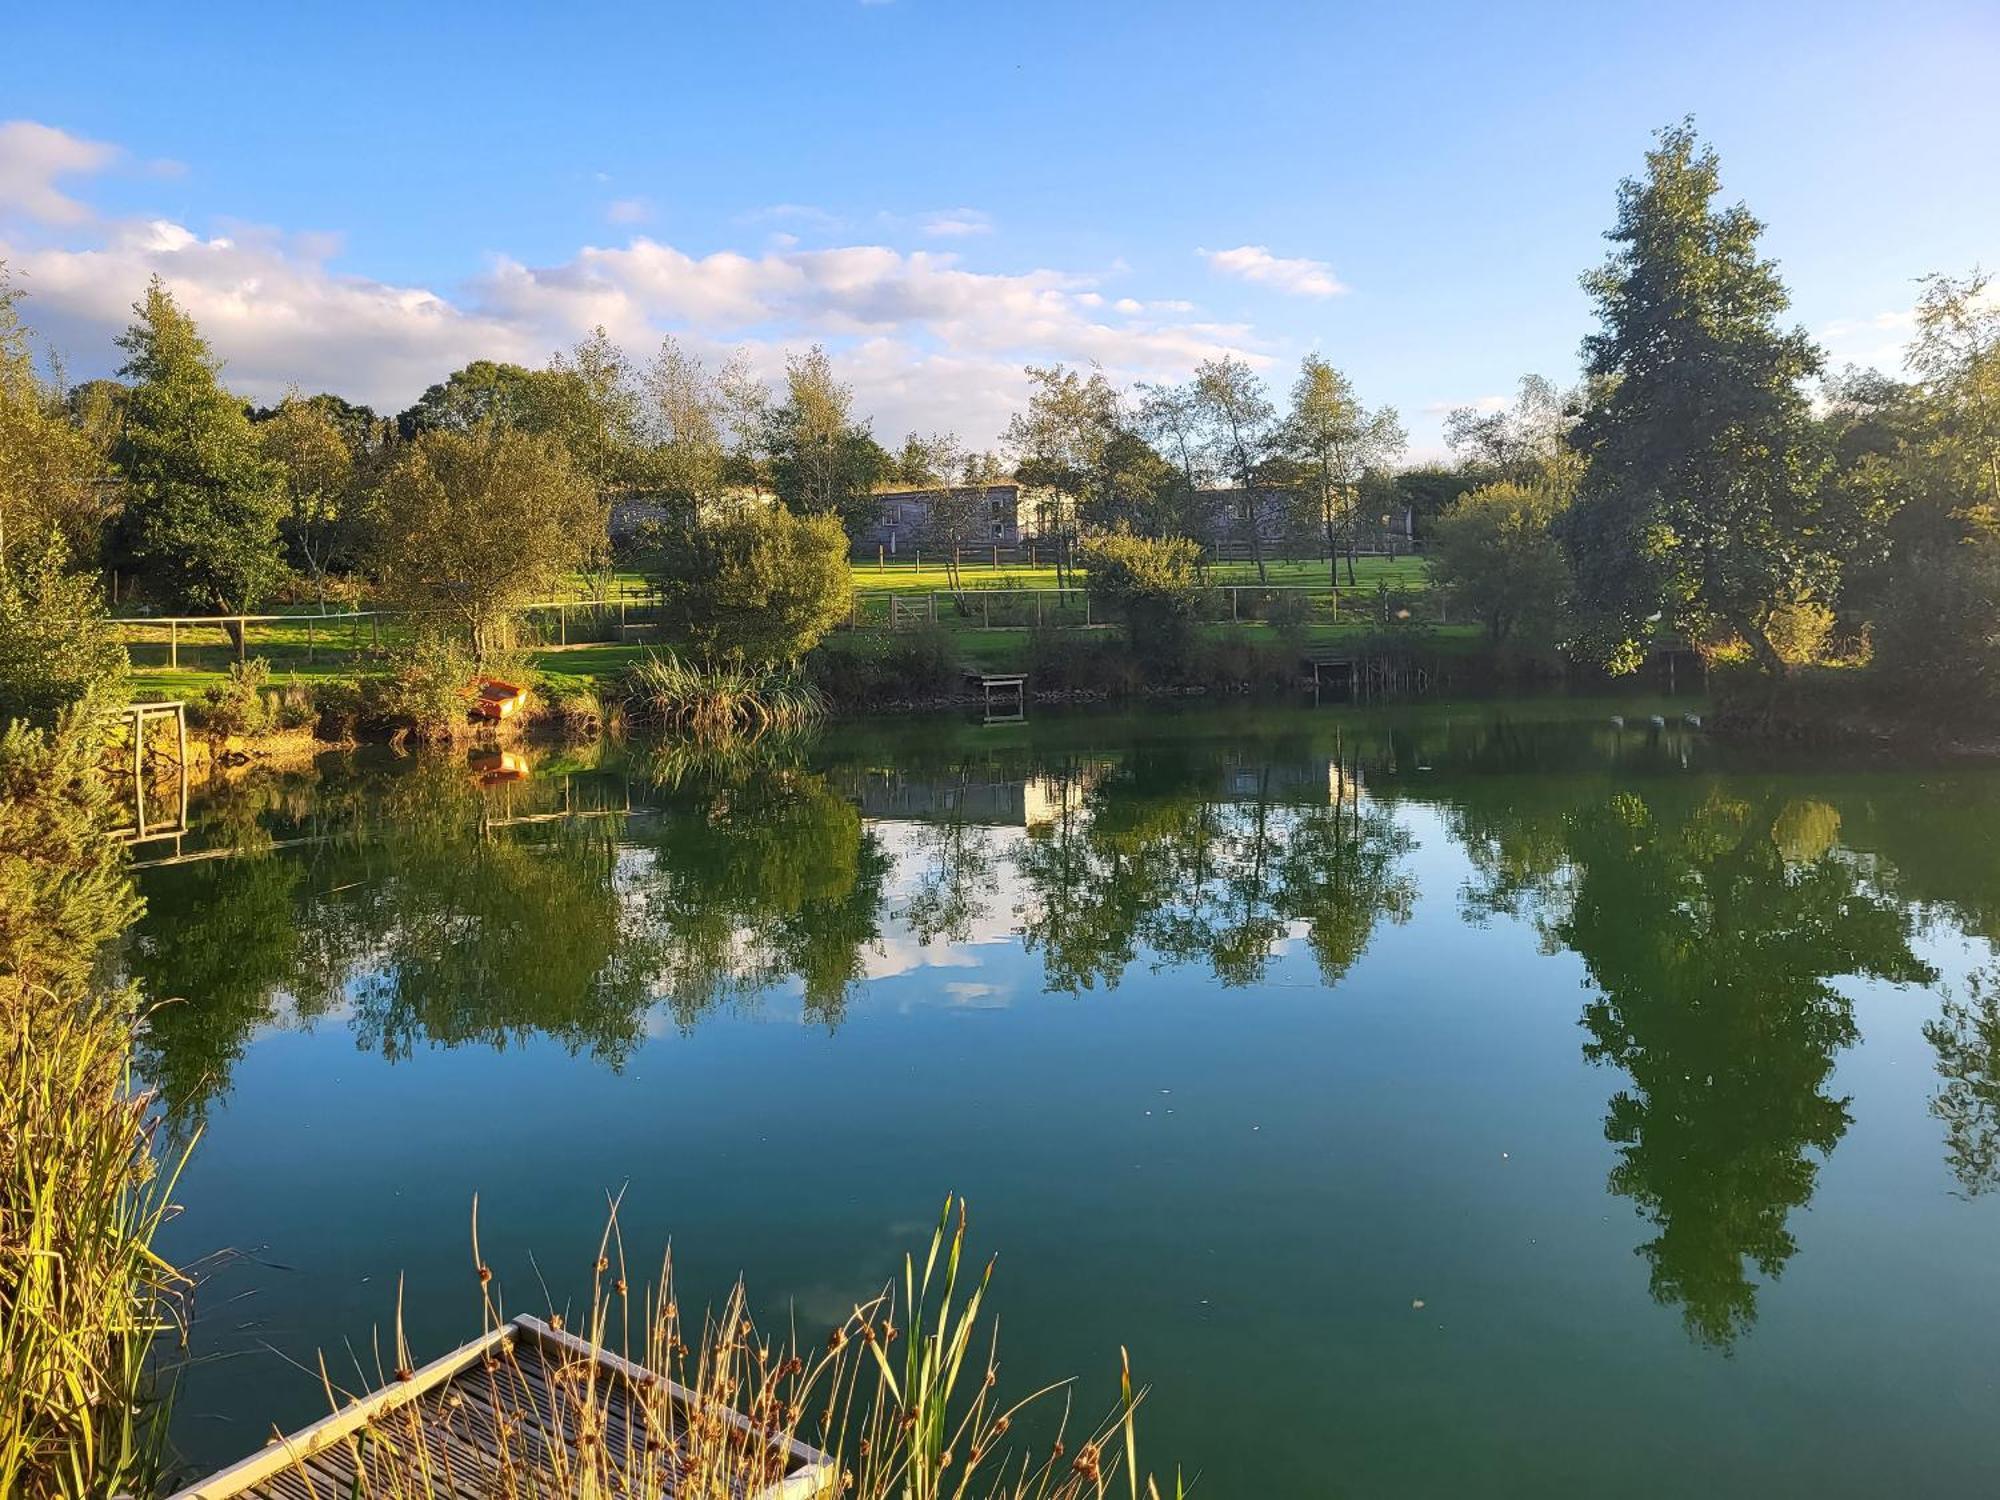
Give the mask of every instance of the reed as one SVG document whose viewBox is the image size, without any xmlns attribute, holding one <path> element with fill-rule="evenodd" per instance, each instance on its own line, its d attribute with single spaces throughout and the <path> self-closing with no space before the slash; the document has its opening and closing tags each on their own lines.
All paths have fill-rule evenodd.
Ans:
<svg viewBox="0 0 2000 1500">
<path fill-rule="evenodd" d="M 151 1248 L 169 1210 L 175 1171 L 158 1171 L 154 1139 L 157 1123 L 148 1096 L 134 1089 L 131 1070 L 132 1013 L 127 1003 L 71 1003 L 42 991 L 36 1007 L 19 1006 L 0 1046 L 0 1496 L 85 1497 L 148 1493 L 165 1465 L 165 1402 L 171 1390 L 156 1379 L 151 1356 L 160 1337 L 179 1328 L 187 1282 Z"/>
<path fill-rule="evenodd" d="M 491 1500 L 665 1495 L 710 1500 L 762 1494 L 785 1479 L 784 1445 L 796 1439 L 833 1457 L 834 1477 L 819 1493 L 854 1500 L 1110 1500 L 1162 1500 L 1162 1489 L 1138 1468 L 1137 1415 L 1143 1400 L 1124 1365 L 1119 1394 L 1108 1416 L 1074 1441 L 1068 1381 L 1008 1401 L 998 1393 L 997 1341 L 982 1320 L 992 1266 L 966 1277 L 963 1203 L 948 1198 L 925 1255 L 906 1257 L 902 1282 L 861 1303 L 823 1338 L 803 1338 L 796 1326 L 775 1339 L 758 1330 L 740 1280 L 688 1337 L 668 1255 L 654 1288 L 633 1290 L 614 1205 L 595 1265 L 590 1308 L 574 1334 L 666 1378 L 646 1386 L 637 1408 L 615 1413 L 597 1364 L 580 1358 L 543 1381 L 508 1380 L 509 1357 L 488 1361 L 496 1421 L 482 1429 L 495 1472 L 480 1485 Z M 429 1500 L 452 1484 L 452 1461 L 414 1402 L 393 1407 L 349 1440 L 355 1473 L 337 1500 Z M 488 1332 L 506 1323 L 498 1288 L 479 1255 L 475 1206 L 474 1255 Z M 402 1337 L 399 1311 L 392 1370 L 377 1369 L 375 1383 L 408 1376 L 415 1363 Z M 295 1477 L 315 1497 L 327 1487 L 301 1464 Z M 1017 1430 L 1032 1424 L 1043 1436 L 1032 1452 L 1017 1441 Z M 1024 1424 L 1024 1413 L 1047 1403 L 1055 1408 L 1048 1423 Z M 535 1437 L 553 1430 L 572 1440 L 550 1444 Z M 327 1382 L 335 1406 L 347 1398 Z"/>
<path fill-rule="evenodd" d="M 826 700 L 819 690 L 786 670 L 717 662 L 698 662 L 670 653 L 648 652 L 629 668 L 623 680 L 625 714 L 632 722 L 656 725 L 702 739 L 752 738 L 774 730 L 795 729 L 811 724 L 826 715 Z"/>
</svg>

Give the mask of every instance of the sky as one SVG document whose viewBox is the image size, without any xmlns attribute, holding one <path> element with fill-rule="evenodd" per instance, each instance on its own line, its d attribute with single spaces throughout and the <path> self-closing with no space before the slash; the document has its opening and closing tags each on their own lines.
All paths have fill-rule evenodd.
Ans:
<svg viewBox="0 0 2000 1500">
<path fill-rule="evenodd" d="M 600 323 L 641 363 L 668 333 L 715 359 L 737 350 L 774 379 L 788 350 L 824 343 L 881 440 L 946 429 L 990 447 L 1026 395 L 1025 363 L 1099 364 L 1118 382 L 1182 380 L 1201 359 L 1235 353 L 1281 391 L 1315 350 L 1405 419 L 1414 460 L 1438 456 L 1447 409 L 1502 403 L 1524 372 L 1573 379 L 1592 312 L 1577 277 L 1603 257 L 1619 179 L 1639 170 L 1653 131 L 1688 114 L 1721 155 L 1725 197 L 1751 205 L 1794 296 L 1793 315 L 1841 363 L 1897 367 L 1920 274 L 2000 263 L 2000 3 L 1354 4 L 733 0 L 717 4 L 141 5 L 25 3 L 6 23 L 10 60 L 0 87 L 0 256 L 29 295 L 22 312 L 77 380 L 113 372 L 130 305 L 157 272 L 193 311 L 239 393 L 267 402 L 294 384 L 397 410 L 450 370 L 479 356 L 538 364 Z"/>
</svg>

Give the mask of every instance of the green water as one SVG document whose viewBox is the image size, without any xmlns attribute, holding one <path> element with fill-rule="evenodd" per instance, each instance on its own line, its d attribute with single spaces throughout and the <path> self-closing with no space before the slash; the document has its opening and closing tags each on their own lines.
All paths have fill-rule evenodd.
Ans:
<svg viewBox="0 0 2000 1500">
<path fill-rule="evenodd" d="M 321 1348 L 350 1373 L 397 1300 L 420 1356 L 477 1331 L 467 1220 L 477 1192 L 486 1257 L 523 1311 L 577 1296 L 612 1192 L 623 1188 L 626 1243 L 644 1260 L 671 1238 L 687 1302 L 743 1273 L 768 1319 L 792 1307 L 809 1334 L 886 1280 L 950 1189 L 970 1197 L 977 1248 L 997 1253 L 1004 1381 L 1016 1389 L 1076 1373 L 1084 1411 L 1109 1405 L 1121 1343 L 1154 1393 L 1141 1431 L 1155 1465 L 1182 1462 L 1208 1495 L 1991 1493 L 2000 1472 L 2000 769 L 1912 767 L 1720 746 L 1661 705 L 1548 704 L 1059 718 L 993 730 L 937 721 L 839 731 L 790 756 L 722 767 L 637 749 L 533 756 L 527 779 L 484 787 L 463 758 L 327 757 L 310 773 L 262 776 L 202 801 L 187 852 L 232 851 L 144 872 L 149 909 L 125 956 L 153 994 L 190 997 L 155 1014 L 144 1057 L 184 1126 L 203 1126 L 168 1249 L 185 1261 L 209 1255 L 178 1431 L 191 1460 L 219 1464 L 325 1407 L 307 1366 Z"/>
</svg>

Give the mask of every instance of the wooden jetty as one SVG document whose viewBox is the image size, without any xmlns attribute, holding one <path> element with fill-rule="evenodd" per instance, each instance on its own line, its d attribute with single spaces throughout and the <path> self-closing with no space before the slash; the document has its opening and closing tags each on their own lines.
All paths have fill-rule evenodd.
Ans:
<svg viewBox="0 0 2000 1500">
<path fill-rule="evenodd" d="M 651 1473 L 663 1483 L 656 1500 L 681 1495 L 669 1449 L 677 1430 L 700 1398 L 686 1388 L 534 1317 L 520 1316 L 398 1381 L 178 1492 L 171 1500 L 344 1500 L 353 1495 L 425 1493 L 443 1497 L 552 1494 L 579 1474 L 620 1470 L 620 1454 L 633 1455 L 628 1472 L 635 1482 Z M 745 1495 L 745 1500 L 802 1500 L 837 1493 L 838 1469 L 832 1457 L 796 1441 L 772 1440 L 740 1413 L 711 1406 L 705 1412 L 741 1430 L 745 1443 L 767 1445 L 771 1481 Z M 391 1474 L 390 1458 L 400 1451 L 404 1465 Z"/>
<path fill-rule="evenodd" d="M 964 674 L 967 681 L 982 691 L 986 723 L 1023 722 L 1026 716 L 1025 674 L 988 674 L 973 668 L 965 668 Z M 1003 711 L 995 713 L 995 697 L 997 693 Z"/>
</svg>

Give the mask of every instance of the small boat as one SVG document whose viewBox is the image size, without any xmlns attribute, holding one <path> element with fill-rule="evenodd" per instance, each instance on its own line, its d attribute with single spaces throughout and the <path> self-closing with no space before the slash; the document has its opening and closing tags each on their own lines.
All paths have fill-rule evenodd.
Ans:
<svg viewBox="0 0 2000 1500">
<path fill-rule="evenodd" d="M 471 711 L 475 716 L 497 721 L 507 718 L 523 705 L 526 697 L 526 687 L 494 678 L 482 676 L 474 679 L 471 691 Z"/>
</svg>

